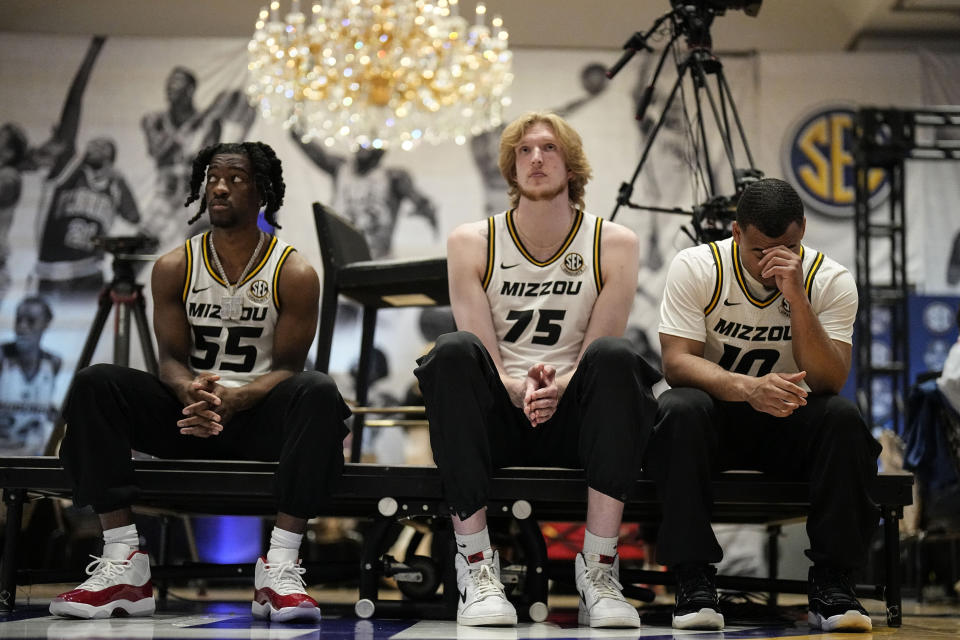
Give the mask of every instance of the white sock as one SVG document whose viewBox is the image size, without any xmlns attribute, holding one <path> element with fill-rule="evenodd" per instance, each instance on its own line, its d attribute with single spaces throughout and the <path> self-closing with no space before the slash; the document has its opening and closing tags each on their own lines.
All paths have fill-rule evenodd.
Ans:
<svg viewBox="0 0 960 640">
<path fill-rule="evenodd" d="M 267 554 L 267 563 L 279 563 L 288 560 L 295 563 L 299 560 L 299 550 L 302 540 L 303 534 L 297 534 L 280 528 L 275 526 L 272 530 L 270 542 L 270 547 Z"/>
<path fill-rule="evenodd" d="M 103 531 L 104 547 L 103 556 L 113 559 L 126 559 L 132 551 L 139 548 L 139 536 L 135 524 L 128 525 L 105 530 Z"/>
<path fill-rule="evenodd" d="M 616 556 L 617 550 L 618 537 L 602 537 L 592 534 L 589 530 L 585 530 L 583 550 L 584 554 L 591 553 L 612 558 Z"/>
<path fill-rule="evenodd" d="M 492 557 L 492 551 L 488 527 L 485 526 L 482 530 L 472 534 L 463 534 L 455 533 L 456 542 L 458 547 L 457 551 L 466 557 L 469 562 L 477 562 L 483 559 L 483 557 Z M 489 550 L 491 554 L 483 554 Z"/>
</svg>

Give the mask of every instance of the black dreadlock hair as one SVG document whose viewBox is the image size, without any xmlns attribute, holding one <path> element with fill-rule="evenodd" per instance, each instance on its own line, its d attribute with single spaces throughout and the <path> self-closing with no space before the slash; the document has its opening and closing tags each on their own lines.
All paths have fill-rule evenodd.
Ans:
<svg viewBox="0 0 960 640">
<path fill-rule="evenodd" d="M 236 143 L 218 143 L 206 147 L 199 152 L 193 162 L 189 195 L 184 206 L 188 206 L 196 200 L 200 200 L 200 209 L 188 222 L 192 224 L 199 219 L 206 210 L 207 204 L 205 194 L 201 196 L 201 190 L 205 182 L 206 172 L 211 159 L 217 154 L 244 154 L 249 158 L 253 171 L 255 184 L 264 209 L 265 220 L 274 227 L 280 228 L 275 215 L 282 204 L 285 192 L 285 185 L 282 175 L 282 163 L 270 146 L 260 141 Z"/>
<path fill-rule="evenodd" d="M 767 178 L 749 184 L 741 196 L 737 206 L 736 221 L 741 228 L 752 225 L 768 238 L 777 238 L 783 235 L 791 224 L 795 222 L 802 225 L 804 217 L 803 204 L 798 194 L 788 182 L 773 178 Z"/>
</svg>

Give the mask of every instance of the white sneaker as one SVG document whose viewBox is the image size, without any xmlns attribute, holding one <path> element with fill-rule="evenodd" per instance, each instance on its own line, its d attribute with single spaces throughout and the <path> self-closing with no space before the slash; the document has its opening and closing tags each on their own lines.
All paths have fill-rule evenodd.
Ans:
<svg viewBox="0 0 960 640">
<path fill-rule="evenodd" d="M 252 614 L 255 618 L 266 619 L 276 622 L 285 622 L 294 620 L 309 621 L 320 621 L 321 613 L 317 602 L 306 593 L 305 583 L 302 577 L 306 570 L 300 566 L 300 561 L 295 562 L 288 560 L 276 563 L 269 563 L 265 557 L 259 557 L 255 569 L 255 593 L 251 608 Z"/>
<path fill-rule="evenodd" d="M 156 611 L 148 555 L 138 549 L 128 553 L 104 555 L 103 557 L 91 556 L 94 560 L 86 568 L 86 572 L 90 577 L 75 589 L 56 596 L 51 602 L 49 609 L 52 615 L 90 619 L 99 618 L 108 618 L 114 615 L 139 616 L 150 616 Z M 123 545 L 125 551 L 130 549 Z"/>
<path fill-rule="evenodd" d="M 619 582 L 619 556 L 604 556 L 592 553 L 578 553 L 575 562 L 575 572 L 576 586 L 580 596 L 578 615 L 578 624 L 596 628 L 607 627 L 626 627 L 637 628 L 641 626 L 640 618 L 636 608 L 626 601 L 622 593 L 622 586 Z"/>
<path fill-rule="evenodd" d="M 482 560 L 475 562 L 468 562 L 466 557 L 459 553 L 455 557 L 459 595 L 457 615 L 457 624 L 469 626 L 492 625 L 517 625 L 517 616 L 515 608 L 507 599 L 500 581 L 500 568 L 498 552 L 484 551 Z"/>
</svg>

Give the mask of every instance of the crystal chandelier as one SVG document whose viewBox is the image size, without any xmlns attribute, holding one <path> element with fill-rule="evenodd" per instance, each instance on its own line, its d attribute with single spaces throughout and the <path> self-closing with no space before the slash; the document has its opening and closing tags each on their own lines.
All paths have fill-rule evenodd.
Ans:
<svg viewBox="0 0 960 640">
<path fill-rule="evenodd" d="M 317 138 L 327 146 L 410 150 L 422 141 L 435 142 L 452 139 L 462 145 L 469 137 L 501 124 L 502 109 L 510 103 L 506 91 L 512 80 L 508 35 L 499 16 L 494 16 L 489 27 L 485 23 L 486 6 L 478 2 L 473 26 L 458 14 L 457 0 L 325 0 L 313 2 L 311 16 L 301 11 L 301 0 L 293 0 L 290 12 L 281 20 L 278 0 L 274 0 L 268 9 L 261 9 L 248 50 L 249 55 L 247 97 L 266 119 L 278 120 L 306 140 Z"/>
</svg>

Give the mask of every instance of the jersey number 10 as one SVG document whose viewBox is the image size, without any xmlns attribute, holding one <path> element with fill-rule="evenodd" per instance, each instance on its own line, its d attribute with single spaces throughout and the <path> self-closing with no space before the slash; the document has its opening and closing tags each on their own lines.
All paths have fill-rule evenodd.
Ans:
<svg viewBox="0 0 960 640">
<path fill-rule="evenodd" d="M 745 375 L 753 375 L 757 377 L 761 377 L 771 372 L 780 355 L 778 351 L 771 349 L 757 349 L 749 350 L 740 357 L 744 349 L 728 344 L 723 344 L 724 350 L 718 364 L 726 370 Z M 749 373 L 755 363 L 759 363 L 759 368 L 755 374 Z"/>
</svg>

